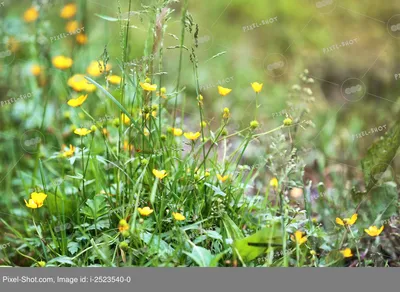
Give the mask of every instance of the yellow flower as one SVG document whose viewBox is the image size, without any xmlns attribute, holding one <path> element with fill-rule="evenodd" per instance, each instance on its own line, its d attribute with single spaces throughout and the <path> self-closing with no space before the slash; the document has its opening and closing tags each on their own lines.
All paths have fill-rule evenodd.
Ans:
<svg viewBox="0 0 400 292">
<path fill-rule="evenodd" d="M 82 33 L 81 33 L 76 36 L 76 40 L 78 44 L 83 45 L 87 43 L 87 38 L 86 34 Z"/>
<path fill-rule="evenodd" d="M 376 226 L 371 226 L 367 229 L 364 229 L 364 230 L 368 235 L 372 237 L 376 237 L 379 236 L 382 231 L 383 231 L 384 227 L 383 225 L 381 228 L 378 229 Z"/>
<path fill-rule="evenodd" d="M 88 81 L 84 78 L 84 75 L 80 74 L 75 74 L 68 79 L 67 84 L 74 90 L 78 92 L 83 91 L 83 90 L 87 92 L 92 92 L 96 90 L 96 86 Z"/>
<path fill-rule="evenodd" d="M 70 21 L 67 23 L 65 28 L 68 33 L 73 33 L 79 28 L 79 24 L 78 21 L 74 20 L 72 21 Z"/>
<path fill-rule="evenodd" d="M 306 242 L 307 241 L 307 237 L 302 235 L 304 235 L 304 233 L 303 232 L 298 230 L 294 233 L 294 237 L 292 234 L 291 236 L 291 240 L 295 242 L 299 245 L 300 245 Z"/>
<path fill-rule="evenodd" d="M 173 135 L 176 136 L 181 136 L 183 133 L 182 129 L 178 128 L 172 128 L 172 130 L 171 130 Z"/>
<path fill-rule="evenodd" d="M 152 212 L 153 214 L 153 209 L 152 209 L 147 206 L 143 208 L 138 208 L 138 212 L 139 210 L 140 215 L 145 216 L 149 216 Z"/>
<path fill-rule="evenodd" d="M 351 257 L 353 256 L 352 252 L 350 248 L 346 248 L 346 249 L 340 251 L 340 252 L 343 256 L 344 257 L 346 258 Z"/>
<path fill-rule="evenodd" d="M 172 214 L 175 220 L 180 221 L 182 221 L 186 219 L 185 216 L 181 215 L 183 214 L 172 212 Z"/>
<path fill-rule="evenodd" d="M 87 82 L 84 90 L 87 92 L 93 92 L 97 89 L 95 85 L 91 83 Z"/>
<path fill-rule="evenodd" d="M 166 93 L 166 89 L 165 87 L 161 87 L 160 90 L 160 92 L 157 92 L 157 96 L 160 96 L 165 99 L 167 98 Z"/>
<path fill-rule="evenodd" d="M 24 14 L 23 19 L 24 17 L 24 21 L 28 23 L 33 22 L 37 19 L 39 15 L 39 11 L 34 7 L 31 7 L 25 11 Z"/>
<path fill-rule="evenodd" d="M 73 145 L 70 144 L 70 145 L 69 149 L 63 152 L 62 156 L 65 157 L 71 157 L 73 156 L 76 149 Z"/>
<path fill-rule="evenodd" d="M 167 175 L 166 170 L 159 170 L 153 169 L 152 172 L 154 176 L 161 180 L 167 176 L 168 174 Z"/>
<path fill-rule="evenodd" d="M 60 15 L 62 18 L 67 19 L 71 18 L 76 15 L 77 7 L 75 3 L 68 3 L 70 4 L 66 4 L 62 9 Z"/>
<path fill-rule="evenodd" d="M 254 82 L 255 83 L 251 83 L 251 85 L 254 91 L 257 93 L 261 92 L 263 85 L 262 83 Z"/>
<path fill-rule="evenodd" d="M 92 132 L 92 131 L 85 128 L 78 128 L 74 130 L 74 133 L 80 136 L 85 136 Z"/>
<path fill-rule="evenodd" d="M 35 64 L 30 67 L 30 72 L 31 70 L 32 75 L 36 76 L 40 75 L 41 71 L 41 67 L 39 65 Z"/>
<path fill-rule="evenodd" d="M 119 85 L 121 83 L 121 79 L 123 79 L 119 76 L 115 75 L 110 75 L 112 76 L 108 76 L 107 80 L 112 84 Z"/>
<path fill-rule="evenodd" d="M 157 85 L 155 84 L 151 84 L 147 82 L 140 82 L 140 86 L 141 86 L 143 90 L 148 91 L 156 91 L 157 87 Z"/>
<path fill-rule="evenodd" d="M 229 177 L 229 175 L 222 176 L 219 174 L 217 174 L 217 179 L 222 182 L 225 182 Z"/>
<path fill-rule="evenodd" d="M 143 133 L 146 137 L 150 135 L 150 133 L 148 129 L 146 127 L 144 130 L 144 133 Z"/>
<path fill-rule="evenodd" d="M 126 116 L 123 112 L 121 115 L 121 118 L 124 124 L 129 125 L 131 121 L 130 120 L 128 116 Z"/>
<path fill-rule="evenodd" d="M 128 141 L 124 141 L 123 149 L 126 151 L 133 151 L 134 147 L 131 143 L 130 145 Z"/>
<path fill-rule="evenodd" d="M 344 218 L 342 221 L 342 219 L 337 217 L 336 219 L 336 223 L 343 226 L 347 225 L 349 226 L 354 225 L 357 219 L 358 215 L 359 214 L 354 214 L 350 217 L 352 218 Z"/>
<path fill-rule="evenodd" d="M 77 98 L 73 99 L 70 99 L 67 103 L 68 105 L 72 107 L 76 107 L 80 106 L 84 103 L 88 96 L 87 93 L 86 95 L 82 95 Z"/>
<path fill-rule="evenodd" d="M 112 66 L 109 64 L 107 64 L 105 68 L 104 63 L 103 61 L 92 61 L 87 68 L 87 73 L 92 76 L 95 77 L 97 77 L 101 75 L 104 71 L 104 69 L 107 71 L 111 70 Z"/>
<path fill-rule="evenodd" d="M 187 139 L 195 141 L 196 140 L 201 136 L 200 132 L 192 133 L 194 132 L 187 132 L 189 133 L 184 133 L 184 135 Z"/>
<path fill-rule="evenodd" d="M 54 67 L 59 68 L 57 69 L 62 69 L 62 70 L 70 68 L 72 66 L 73 62 L 71 58 L 60 55 L 60 56 L 53 57 L 52 62 Z"/>
<path fill-rule="evenodd" d="M 223 86 L 218 86 L 218 91 L 221 96 L 225 96 L 229 94 L 232 90 L 232 89 L 221 87 Z"/>
<path fill-rule="evenodd" d="M 25 201 L 27 207 L 30 208 L 34 209 L 42 207 L 45 199 L 46 199 L 47 195 L 43 193 L 32 192 L 30 196 L 29 202 Z"/>
<path fill-rule="evenodd" d="M 279 188 L 278 187 L 278 179 L 275 177 L 271 179 L 269 184 L 271 185 L 269 186 L 275 189 Z"/>
<path fill-rule="evenodd" d="M 121 219 L 118 226 L 119 231 L 121 232 L 129 230 L 129 226 L 130 227 L 126 220 L 122 219 Z"/>
</svg>

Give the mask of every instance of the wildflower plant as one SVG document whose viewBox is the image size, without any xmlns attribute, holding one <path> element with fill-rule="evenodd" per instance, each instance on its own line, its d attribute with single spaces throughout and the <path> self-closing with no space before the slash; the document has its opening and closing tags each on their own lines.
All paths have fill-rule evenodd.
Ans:
<svg viewBox="0 0 400 292">
<path fill-rule="evenodd" d="M 383 238 L 390 219 L 396 212 L 390 204 L 384 206 L 376 213 L 367 210 L 368 194 L 375 198 L 380 194 L 393 198 L 396 186 L 391 182 L 380 183 L 367 155 L 365 161 L 365 189 L 340 190 L 336 186 L 329 192 L 316 174 L 311 180 L 306 178 L 305 170 L 311 155 L 318 156 L 308 142 L 314 127 L 311 115 L 316 98 L 313 91 L 315 81 L 308 70 L 301 72 L 297 83 L 285 92 L 289 97 L 285 114 L 278 121 L 270 119 L 259 109 L 265 98 L 272 99 L 270 88 L 261 76 L 255 80 L 245 80 L 245 88 L 233 83 L 228 88 L 219 86 L 206 93 L 200 92 L 200 75 L 204 69 L 198 55 L 201 27 L 191 13 L 188 0 L 183 0 L 179 11 L 175 11 L 176 0 L 155 1 L 151 6 L 127 0 L 124 6 L 118 1 L 117 17 L 96 14 L 97 20 L 106 25 L 114 25 L 113 32 L 119 39 L 119 51 L 91 46 L 90 30 L 78 38 L 59 40 L 69 49 L 61 53 L 44 43 L 41 51 L 32 48 L 31 57 L 41 61 L 31 67 L 29 85 L 38 90 L 44 99 L 40 114 L 26 112 L 26 117 L 38 130 L 37 136 L 23 140 L 22 145 L 36 143 L 24 166 L 30 171 L 19 171 L 11 184 L 18 185 L 16 197 L 10 204 L 19 208 L 15 214 L 24 214 L 26 229 L 20 232 L 6 219 L 2 220 L 8 231 L 15 234 L 16 253 L 10 258 L 25 257 L 31 266 L 233 266 L 326 266 L 343 265 L 353 259 L 358 266 L 369 265 L 362 254 L 372 249 L 377 258 L 380 237 L 388 246 L 390 241 Z M 87 7 L 80 1 L 66 4 L 59 10 L 60 20 L 72 30 L 86 21 Z M 244 124 L 237 117 L 238 108 L 230 101 L 241 98 L 244 92 L 250 92 L 255 106 Z M 32 6 L 21 16 L 25 23 L 37 22 L 41 29 L 46 29 L 38 10 Z M 142 62 L 133 66 L 129 62 L 137 52 L 137 46 L 141 48 Z M 67 223 L 74 227 L 55 233 L 54 228 Z M 177 36 L 168 29 L 177 22 L 180 26 Z M 212 112 L 213 99 L 220 101 L 221 108 Z M 62 178 L 62 184 L 50 184 L 56 178 Z M 346 194 L 348 201 L 338 194 Z M 217 54 L 211 60 L 216 59 L 223 54 Z"/>
</svg>

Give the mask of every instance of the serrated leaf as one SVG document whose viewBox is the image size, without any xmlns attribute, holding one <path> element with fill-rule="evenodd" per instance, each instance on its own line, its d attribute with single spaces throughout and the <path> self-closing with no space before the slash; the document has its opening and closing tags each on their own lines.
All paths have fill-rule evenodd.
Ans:
<svg viewBox="0 0 400 292">
<path fill-rule="evenodd" d="M 71 254 L 72 255 L 73 255 L 78 251 L 79 247 L 79 243 L 72 241 L 70 241 L 67 246 L 68 250 Z"/>
</svg>

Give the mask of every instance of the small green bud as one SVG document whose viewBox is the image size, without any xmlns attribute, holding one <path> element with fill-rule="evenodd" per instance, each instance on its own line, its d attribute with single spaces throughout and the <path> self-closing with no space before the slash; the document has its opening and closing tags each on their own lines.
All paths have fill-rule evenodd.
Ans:
<svg viewBox="0 0 400 292">
<path fill-rule="evenodd" d="M 141 165 L 144 166 L 148 164 L 148 160 L 146 159 L 142 159 L 141 161 Z"/>
<path fill-rule="evenodd" d="M 255 120 L 254 120 L 250 122 L 250 128 L 254 130 L 255 129 L 259 127 L 259 122 Z"/>
<path fill-rule="evenodd" d="M 127 250 L 129 246 L 127 242 L 125 241 L 122 242 L 121 241 L 119 245 L 120 249 L 121 249 L 125 251 Z"/>
<path fill-rule="evenodd" d="M 114 125 L 112 126 L 119 127 L 120 126 L 120 122 L 119 118 L 115 118 L 112 123 Z"/>
<path fill-rule="evenodd" d="M 291 126 L 292 124 L 292 119 L 288 118 L 286 118 L 283 122 L 284 126 Z"/>
<path fill-rule="evenodd" d="M 128 237 L 130 236 L 130 232 L 127 230 L 126 230 L 121 233 L 123 237 L 127 238 Z"/>
</svg>

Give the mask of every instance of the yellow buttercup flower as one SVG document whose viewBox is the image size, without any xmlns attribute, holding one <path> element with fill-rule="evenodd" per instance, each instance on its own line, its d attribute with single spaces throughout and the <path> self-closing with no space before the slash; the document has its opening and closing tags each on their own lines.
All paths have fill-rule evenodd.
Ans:
<svg viewBox="0 0 400 292">
<path fill-rule="evenodd" d="M 357 219 L 358 215 L 359 214 L 354 214 L 350 217 L 352 218 L 343 218 L 343 221 L 342 219 L 337 217 L 336 219 L 336 223 L 343 226 L 347 225 L 349 226 L 354 225 Z"/>
<path fill-rule="evenodd" d="M 68 79 L 67 84 L 74 90 L 78 92 L 82 91 L 91 92 L 95 91 L 96 90 L 96 86 L 88 81 L 89 80 L 86 80 L 83 74 L 75 74 Z"/>
<path fill-rule="evenodd" d="M 25 11 L 24 14 L 23 19 L 24 17 L 24 21 L 28 23 L 36 21 L 36 20 L 39 16 L 39 12 L 35 7 L 31 7 Z"/>
<path fill-rule="evenodd" d="M 41 71 L 41 67 L 39 65 L 35 64 L 31 66 L 30 70 L 32 74 L 32 75 L 36 76 L 40 75 Z"/>
<path fill-rule="evenodd" d="M 222 176 L 219 174 L 217 174 L 217 179 L 222 182 L 225 182 L 229 177 L 229 175 Z"/>
<path fill-rule="evenodd" d="M 225 96 L 229 94 L 232 90 L 232 89 L 221 87 L 223 86 L 218 86 L 218 91 L 221 96 Z"/>
<path fill-rule="evenodd" d="M 364 229 L 364 230 L 368 235 L 372 237 L 376 237 L 379 236 L 382 231 L 383 231 L 384 227 L 385 226 L 380 226 L 382 227 L 378 229 L 376 226 L 371 226 L 367 229 Z"/>
<path fill-rule="evenodd" d="M 121 82 L 122 78 L 120 76 L 114 75 L 110 75 L 112 76 L 108 76 L 107 80 L 112 84 L 119 85 Z"/>
<path fill-rule="evenodd" d="M 85 128 L 78 128 L 74 130 L 74 133 L 80 136 L 85 136 L 92 132 L 92 131 Z"/>
<path fill-rule="evenodd" d="M 129 230 L 130 226 L 129 225 L 125 219 L 121 219 L 118 226 L 119 231 L 122 232 Z"/>
<path fill-rule="evenodd" d="M 87 43 L 87 38 L 86 34 L 82 33 L 81 33 L 76 36 L 76 40 L 78 44 L 83 45 Z"/>
<path fill-rule="evenodd" d="M 52 60 L 53 66 L 57 68 L 62 70 L 70 68 L 72 66 L 73 62 L 71 58 L 60 55 L 60 56 L 53 57 Z"/>
<path fill-rule="evenodd" d="M 173 135 L 176 136 L 181 136 L 183 133 L 182 129 L 178 128 L 172 128 L 172 130 L 171 130 Z"/>
<path fill-rule="evenodd" d="M 124 141 L 123 149 L 126 151 L 133 151 L 134 147 L 131 143 L 130 145 L 128 141 Z"/>
<path fill-rule="evenodd" d="M 84 103 L 88 96 L 87 93 L 86 95 L 82 95 L 77 98 L 73 99 L 70 99 L 67 103 L 68 105 L 72 107 L 76 107 L 80 106 Z"/>
<path fill-rule="evenodd" d="M 261 92 L 263 85 L 262 83 L 254 82 L 255 83 L 251 83 L 251 85 L 254 91 L 257 93 Z"/>
<path fill-rule="evenodd" d="M 123 113 L 121 115 L 122 122 L 127 125 L 129 125 L 131 121 L 130 120 L 128 116 Z"/>
<path fill-rule="evenodd" d="M 153 169 L 152 172 L 154 176 L 161 180 L 167 176 L 168 174 L 167 175 L 166 170 L 159 170 Z"/>
<path fill-rule="evenodd" d="M 139 210 L 140 215 L 145 216 L 149 216 L 152 212 L 153 214 L 153 209 L 152 209 L 147 206 L 143 208 L 138 208 L 138 212 Z"/>
<path fill-rule="evenodd" d="M 87 68 L 87 73 L 92 76 L 95 77 L 97 77 L 101 75 L 104 71 L 105 70 L 106 72 L 110 70 L 111 70 L 112 66 L 109 64 L 108 63 L 105 67 L 103 61 L 92 61 Z"/>
<path fill-rule="evenodd" d="M 77 7 L 75 3 L 68 3 L 70 4 L 66 4 L 62 9 L 60 15 L 62 18 L 67 19 L 71 18 L 76 15 Z"/>
<path fill-rule="evenodd" d="M 97 88 L 94 84 L 87 82 L 84 90 L 87 92 L 94 92 Z"/>
<path fill-rule="evenodd" d="M 344 257 L 346 258 L 351 257 L 353 256 L 352 252 L 350 248 L 346 248 L 346 249 L 340 251 L 340 252 L 343 256 Z"/>
<path fill-rule="evenodd" d="M 175 220 L 180 221 L 182 221 L 186 219 L 185 216 L 181 215 L 183 214 L 172 212 L 172 214 Z"/>
<path fill-rule="evenodd" d="M 306 242 L 308 237 L 304 236 L 304 232 L 298 230 L 294 233 L 294 237 L 292 234 L 291 236 L 291 240 L 295 242 L 299 245 L 300 245 Z"/>
<path fill-rule="evenodd" d="M 65 28 L 68 33 L 74 33 L 79 28 L 79 24 L 78 21 L 74 20 L 72 21 L 70 21 L 67 23 Z"/>
<path fill-rule="evenodd" d="M 275 189 L 279 188 L 278 187 L 278 179 L 275 177 L 271 179 L 269 184 L 270 186 L 271 187 Z"/>
<path fill-rule="evenodd" d="M 47 195 L 46 194 L 41 192 L 41 193 L 34 192 L 32 193 L 31 193 L 29 201 L 24 200 L 26 204 L 27 207 L 30 208 L 34 209 L 42 207 L 45 199 L 46 199 Z"/>
<path fill-rule="evenodd" d="M 189 133 L 184 133 L 184 136 L 188 139 L 194 141 L 198 139 L 201 135 L 200 132 L 192 133 L 194 132 L 187 132 Z"/>
<path fill-rule="evenodd" d="M 72 157 L 74 155 L 76 148 L 72 145 L 70 143 L 70 145 L 69 149 L 63 152 L 62 155 L 64 157 Z"/>
<path fill-rule="evenodd" d="M 157 87 L 157 85 L 155 84 L 151 84 L 147 82 L 141 82 L 139 83 L 143 90 L 148 91 L 156 91 Z"/>
</svg>

